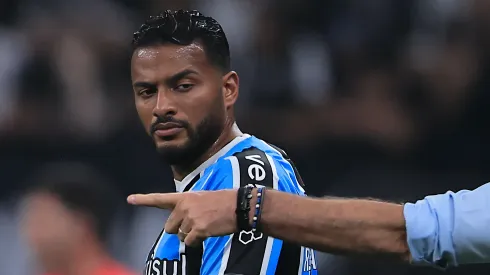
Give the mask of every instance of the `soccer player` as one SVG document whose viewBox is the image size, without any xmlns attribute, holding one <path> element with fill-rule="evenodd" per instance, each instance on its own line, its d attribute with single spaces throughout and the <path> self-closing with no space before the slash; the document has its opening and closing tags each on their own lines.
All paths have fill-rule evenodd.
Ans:
<svg viewBox="0 0 490 275">
<path fill-rule="evenodd" d="M 34 189 L 27 194 L 23 216 L 22 231 L 34 253 L 35 257 L 43 272 L 50 275 L 67 275 L 71 274 L 96 275 L 131 275 L 135 274 L 112 258 L 107 249 L 106 242 L 110 224 L 113 216 L 115 203 L 114 192 L 95 170 L 80 164 L 52 164 L 45 167 L 37 174 L 33 178 Z"/>
<path fill-rule="evenodd" d="M 229 189 L 243 187 L 239 232 L 234 234 L 206 239 L 203 243 L 195 247 L 188 246 L 182 241 L 192 228 L 192 224 L 182 223 L 173 231 L 162 231 L 148 255 L 145 273 L 154 275 L 161 274 L 213 275 L 228 274 L 256 275 L 261 274 L 317 274 L 314 250 L 276 239 L 255 231 L 254 227 L 249 225 L 248 213 L 252 188 L 243 186 L 251 184 L 261 190 L 263 186 L 303 196 L 304 192 L 299 176 L 285 154 L 280 150 L 255 137 L 242 133 L 235 124 L 234 107 L 239 91 L 239 79 L 237 73 L 231 70 L 229 46 L 225 34 L 217 21 L 198 12 L 181 10 L 164 12 L 147 20 L 134 35 L 131 71 L 136 109 L 143 125 L 163 160 L 171 166 L 177 192 Z M 218 198 L 213 204 L 222 203 Z"/>
<path fill-rule="evenodd" d="M 263 201 L 261 220 L 263 232 L 275 237 L 312 247 L 319 250 L 331 253 L 354 254 L 367 254 L 419 264 L 427 264 L 444 268 L 461 264 L 490 263 L 490 182 L 472 191 L 465 190 L 429 196 L 415 203 L 399 204 L 363 199 L 329 198 L 319 199 L 305 198 L 271 190 L 266 192 Z M 209 236 L 218 236 L 236 231 L 234 205 L 237 200 L 237 192 L 231 190 L 189 194 L 159 194 L 135 195 L 128 197 L 128 201 L 133 204 L 173 209 L 173 213 L 165 226 L 166 230 L 172 230 L 183 221 L 195 227 L 184 241 L 191 243 L 196 243 Z M 222 204 L 210 204 L 218 198 Z M 253 215 L 255 209 L 251 209 L 249 215 Z"/>
</svg>

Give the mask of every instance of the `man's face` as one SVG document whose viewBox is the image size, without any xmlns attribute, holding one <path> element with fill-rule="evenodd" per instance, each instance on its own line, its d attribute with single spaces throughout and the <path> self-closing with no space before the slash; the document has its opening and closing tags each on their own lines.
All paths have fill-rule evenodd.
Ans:
<svg viewBox="0 0 490 275">
<path fill-rule="evenodd" d="M 69 210 L 55 197 L 51 195 L 42 193 L 32 195 L 28 199 L 24 211 L 22 229 L 29 245 L 39 262 L 46 271 L 56 271 L 65 258 L 69 256 L 74 249 L 77 249 L 77 244 L 80 238 L 80 229 L 83 225 L 79 221 L 75 214 Z"/>
<path fill-rule="evenodd" d="M 131 70 L 136 109 L 147 132 L 152 138 L 159 153 L 170 165 L 187 164 L 205 153 L 219 137 L 224 128 L 226 117 L 226 107 L 225 96 L 226 82 L 221 72 L 209 62 L 203 49 L 197 42 L 186 46 L 170 44 L 139 48 L 135 50 L 132 57 Z"/>
</svg>

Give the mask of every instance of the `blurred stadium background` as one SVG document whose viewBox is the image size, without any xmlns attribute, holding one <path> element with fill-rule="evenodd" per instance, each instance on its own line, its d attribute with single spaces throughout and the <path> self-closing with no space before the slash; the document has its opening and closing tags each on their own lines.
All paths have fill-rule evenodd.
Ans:
<svg viewBox="0 0 490 275">
<path fill-rule="evenodd" d="M 131 35 L 147 17 L 159 10 L 181 8 L 197 9 L 217 19 L 222 25 L 230 41 L 233 67 L 241 77 L 238 123 L 244 131 L 256 135 L 285 149 L 296 163 L 311 195 L 368 196 L 397 201 L 413 201 L 428 194 L 475 187 L 490 180 L 490 131 L 488 127 L 490 118 L 490 0 L 194 0 L 1 0 L 0 8 L 0 275 L 29 275 L 38 274 L 21 230 L 20 199 L 33 182 L 30 178 L 44 163 L 76 161 L 96 168 L 119 187 L 122 201 L 131 192 L 170 191 L 174 189 L 170 170 L 159 163 L 150 141 L 139 124 L 133 104 L 129 68 Z M 113 224 L 110 247 L 115 257 L 136 270 L 142 270 L 147 253 L 164 222 L 165 213 L 157 210 L 127 207 L 123 203 Z M 322 274 L 440 274 L 436 270 L 322 256 L 320 262 Z M 447 274 L 490 274 L 489 266 L 481 265 L 454 269 Z"/>
</svg>

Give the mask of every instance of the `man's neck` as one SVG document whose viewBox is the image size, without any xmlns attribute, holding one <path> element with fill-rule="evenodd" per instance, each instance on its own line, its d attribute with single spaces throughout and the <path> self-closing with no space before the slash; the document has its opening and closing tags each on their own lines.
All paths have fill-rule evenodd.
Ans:
<svg viewBox="0 0 490 275">
<path fill-rule="evenodd" d="M 225 129 L 218 138 L 208 150 L 201 156 L 194 161 L 191 165 L 181 166 L 172 166 L 172 171 L 175 179 L 179 181 L 183 179 L 200 165 L 215 154 L 230 142 L 237 137 L 243 135 L 243 134 L 233 120 L 226 125 Z"/>
</svg>

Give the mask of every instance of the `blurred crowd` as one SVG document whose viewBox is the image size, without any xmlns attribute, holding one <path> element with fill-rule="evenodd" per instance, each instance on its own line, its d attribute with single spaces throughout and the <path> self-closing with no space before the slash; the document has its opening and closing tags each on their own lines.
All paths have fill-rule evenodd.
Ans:
<svg viewBox="0 0 490 275">
<path fill-rule="evenodd" d="M 134 192 L 169 192 L 175 189 L 169 169 L 158 160 L 151 142 L 145 135 L 134 110 L 129 67 L 130 63 L 132 34 L 148 16 L 161 10 L 183 8 L 197 9 L 221 22 L 230 43 L 233 69 L 241 76 L 237 121 L 242 130 L 284 148 L 298 166 L 310 195 L 366 196 L 399 201 L 416 200 L 426 195 L 449 190 L 470 189 L 489 181 L 490 133 L 486 126 L 490 118 L 490 41 L 490 1 L 482 0 L 206 0 L 1 0 L 0 8 L 0 274 L 31 275 L 36 273 L 28 244 L 23 237 L 21 203 L 24 193 L 37 183 L 32 177 L 47 163 L 77 162 L 97 169 L 113 182 L 123 203 L 125 195 Z M 129 208 L 122 203 L 112 225 L 109 248 L 115 258 L 137 270 L 142 270 L 148 250 L 163 225 L 166 213 L 155 210 Z M 438 274 L 438 271 L 326 256 L 321 261 L 322 274 Z M 454 270 L 449 274 L 489 274 L 488 266 L 474 266 Z"/>
</svg>

